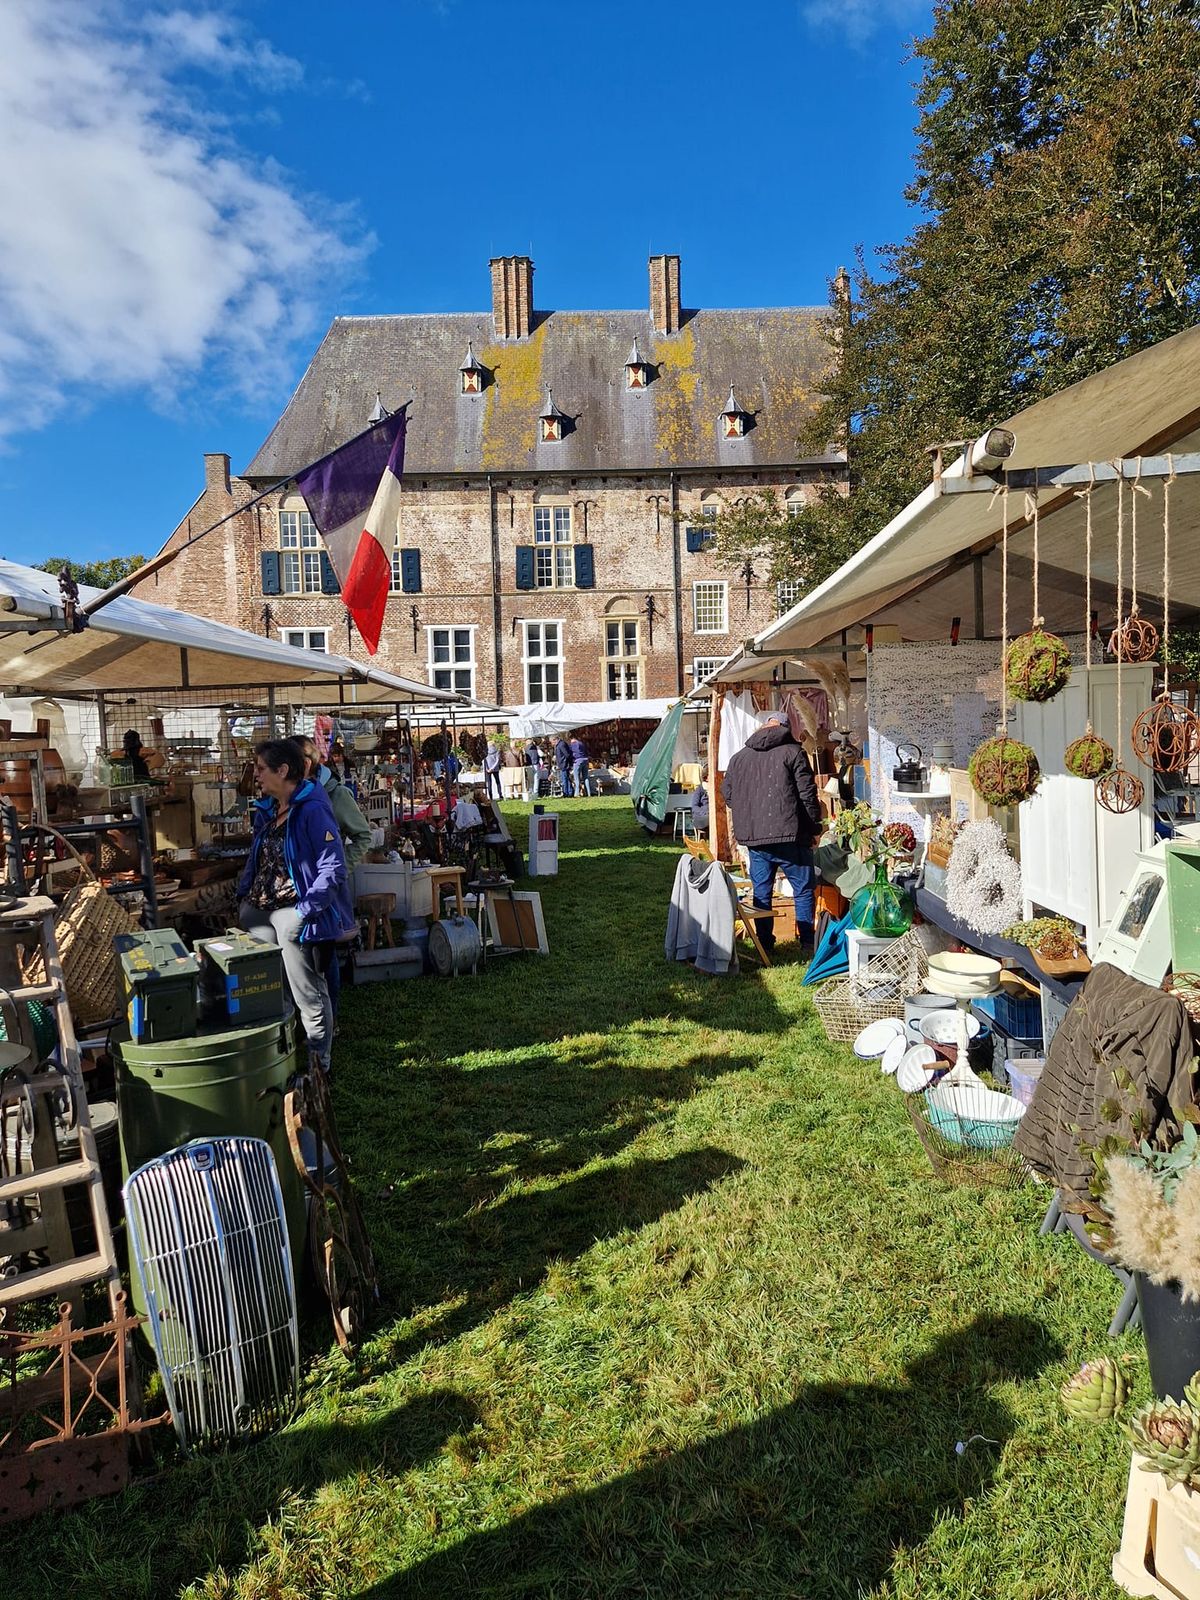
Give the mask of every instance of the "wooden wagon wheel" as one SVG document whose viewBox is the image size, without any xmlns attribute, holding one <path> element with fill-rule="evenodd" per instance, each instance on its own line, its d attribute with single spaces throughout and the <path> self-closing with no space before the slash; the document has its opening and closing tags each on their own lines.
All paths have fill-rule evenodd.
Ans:
<svg viewBox="0 0 1200 1600">
<path fill-rule="evenodd" d="M 318 1285 L 330 1303 L 336 1339 L 344 1352 L 353 1351 L 362 1336 L 370 1306 L 379 1299 L 377 1271 L 370 1242 L 341 1148 L 338 1142 L 326 1076 L 315 1062 L 307 1073 L 295 1077 L 285 1096 L 284 1119 L 293 1159 L 310 1196 L 308 1203 L 310 1257 Z M 306 1152 L 304 1134 L 312 1141 Z"/>
</svg>

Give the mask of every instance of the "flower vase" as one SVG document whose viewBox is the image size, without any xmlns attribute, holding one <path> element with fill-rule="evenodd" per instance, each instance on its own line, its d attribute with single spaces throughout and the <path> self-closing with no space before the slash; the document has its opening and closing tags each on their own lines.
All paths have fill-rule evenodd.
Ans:
<svg viewBox="0 0 1200 1600">
<path fill-rule="evenodd" d="M 850 917 L 853 925 L 862 932 L 874 937 L 895 937 L 907 932 L 912 923 L 913 911 L 908 895 L 889 880 L 886 862 L 876 862 L 874 881 L 859 890 L 850 903 Z"/>
<path fill-rule="evenodd" d="M 1181 1400 L 1184 1388 L 1200 1368 L 1200 1302 L 1184 1302 L 1180 1284 L 1174 1280 L 1164 1284 L 1153 1284 L 1146 1274 L 1136 1270 L 1133 1275 L 1137 1291 L 1152 1388 L 1157 1398 Z"/>
</svg>

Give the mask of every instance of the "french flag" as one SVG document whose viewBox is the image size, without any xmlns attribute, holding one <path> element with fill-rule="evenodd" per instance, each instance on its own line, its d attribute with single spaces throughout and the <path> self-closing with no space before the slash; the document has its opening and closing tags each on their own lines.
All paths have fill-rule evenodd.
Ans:
<svg viewBox="0 0 1200 1600">
<path fill-rule="evenodd" d="M 321 536 L 341 587 L 342 598 L 370 654 L 377 652 L 392 578 L 391 557 L 399 525 L 406 426 L 406 413 L 400 409 L 301 472 L 294 480 Z"/>
</svg>

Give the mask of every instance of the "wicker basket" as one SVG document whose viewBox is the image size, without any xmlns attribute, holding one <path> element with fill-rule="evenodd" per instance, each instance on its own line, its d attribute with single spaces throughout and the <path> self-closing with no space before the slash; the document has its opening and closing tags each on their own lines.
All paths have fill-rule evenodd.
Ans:
<svg viewBox="0 0 1200 1600">
<path fill-rule="evenodd" d="M 927 955 L 918 937 L 911 931 L 896 940 L 884 951 L 869 961 L 864 971 L 854 975 L 832 979 L 818 986 L 814 995 L 814 1004 L 830 1041 L 851 1043 L 870 1022 L 892 1017 L 903 1018 L 905 998 L 922 990 L 928 971 Z"/>
<path fill-rule="evenodd" d="M 40 830 L 60 840 L 78 861 L 83 873 L 83 880 L 67 894 L 55 918 L 55 932 L 68 1001 L 77 1030 L 111 1020 L 119 1011 L 117 967 L 111 944 L 117 934 L 141 932 L 141 924 L 108 893 L 72 845 L 55 830 L 42 826 Z M 47 979 L 43 952 L 37 948 L 23 965 L 23 978 L 28 983 L 45 983 Z"/>
</svg>

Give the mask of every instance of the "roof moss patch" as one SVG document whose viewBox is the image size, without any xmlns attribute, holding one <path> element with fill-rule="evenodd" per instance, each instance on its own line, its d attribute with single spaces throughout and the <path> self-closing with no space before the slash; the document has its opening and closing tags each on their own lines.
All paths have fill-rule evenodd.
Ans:
<svg viewBox="0 0 1200 1600">
<path fill-rule="evenodd" d="M 695 367 L 696 353 L 694 333 L 690 322 L 673 338 L 656 343 L 653 355 L 663 387 L 658 408 L 657 447 L 670 463 L 687 459 L 692 452 L 698 425 L 704 424 L 694 413 L 699 374 Z"/>
<path fill-rule="evenodd" d="M 482 352 L 481 361 L 494 373 L 494 380 L 488 390 L 481 449 L 481 465 L 490 469 L 511 468 L 515 456 L 534 451 L 537 435 L 537 421 L 546 387 L 542 371 L 548 322 L 542 322 L 524 342 L 492 344 Z"/>
</svg>

